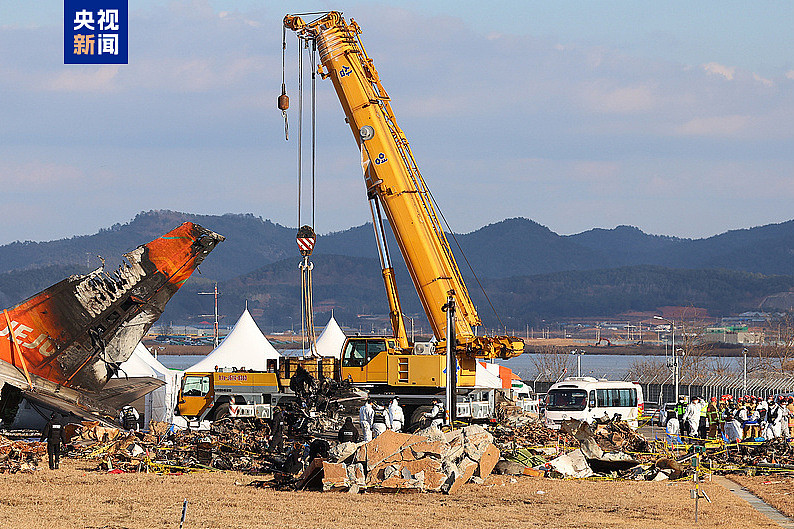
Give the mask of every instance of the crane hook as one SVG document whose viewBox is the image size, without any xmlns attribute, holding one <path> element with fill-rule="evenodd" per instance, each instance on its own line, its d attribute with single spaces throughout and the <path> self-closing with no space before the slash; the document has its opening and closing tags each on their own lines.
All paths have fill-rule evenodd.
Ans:
<svg viewBox="0 0 794 529">
<path fill-rule="evenodd" d="M 289 107 L 289 98 L 286 92 L 285 83 L 282 83 L 282 92 L 278 99 L 278 107 L 281 111 L 285 122 L 285 140 L 288 141 L 288 131 L 289 133 L 288 125 L 287 112 L 286 112 Z"/>
</svg>

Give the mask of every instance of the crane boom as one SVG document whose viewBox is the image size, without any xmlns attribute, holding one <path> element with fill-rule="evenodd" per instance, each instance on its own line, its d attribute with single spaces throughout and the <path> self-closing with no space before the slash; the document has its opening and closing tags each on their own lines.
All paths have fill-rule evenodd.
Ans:
<svg viewBox="0 0 794 529">
<path fill-rule="evenodd" d="M 382 85 L 372 60 L 367 55 L 359 38 L 360 28 L 352 19 L 348 25 L 339 12 L 330 12 L 307 24 L 298 16 L 286 15 L 283 26 L 297 32 L 303 39 L 313 39 L 316 43 L 321 63 L 320 72 L 323 77 L 331 79 L 360 150 L 368 196 L 382 205 L 435 336 L 440 339 L 446 336 L 446 316 L 442 308 L 450 295 L 455 298 L 457 314 L 455 321 L 456 348 L 470 356 L 508 358 L 523 353 L 523 343 L 519 338 L 506 336 L 492 337 L 476 336 L 473 329 L 481 323 L 440 223 L 428 188 L 418 168 L 405 135 L 398 125 L 390 106 L 390 99 Z M 404 336 L 399 308 L 397 294 L 391 291 L 387 280 L 392 320 L 396 337 Z"/>
</svg>

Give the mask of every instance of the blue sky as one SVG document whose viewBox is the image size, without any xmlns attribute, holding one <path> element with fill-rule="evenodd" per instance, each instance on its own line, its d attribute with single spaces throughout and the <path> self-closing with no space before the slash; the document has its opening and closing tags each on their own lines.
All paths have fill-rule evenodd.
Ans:
<svg viewBox="0 0 794 529">
<path fill-rule="evenodd" d="M 288 226 L 295 226 L 296 146 L 283 140 L 283 123 L 275 104 L 281 78 L 280 25 L 284 13 L 337 9 L 361 23 L 364 42 L 393 101 L 393 108 L 428 183 L 455 232 L 466 232 L 507 217 L 526 216 L 562 234 L 629 223 L 651 233 L 697 237 L 794 218 L 793 198 L 794 38 L 789 26 L 794 10 L 789 3 L 703 2 L 397 2 L 166 1 L 130 0 L 130 64 L 121 66 L 62 65 L 62 1 L 0 1 L 0 178 L 7 212 L 0 233 L 0 244 L 16 240 L 45 240 L 85 233 L 131 219 L 139 210 L 170 209 L 199 213 L 253 213 Z M 329 81 L 318 83 L 318 169 L 317 230 L 322 233 L 361 224 L 369 217 L 356 148 Z M 296 109 L 295 39 L 289 37 L 287 84 Z"/>
</svg>

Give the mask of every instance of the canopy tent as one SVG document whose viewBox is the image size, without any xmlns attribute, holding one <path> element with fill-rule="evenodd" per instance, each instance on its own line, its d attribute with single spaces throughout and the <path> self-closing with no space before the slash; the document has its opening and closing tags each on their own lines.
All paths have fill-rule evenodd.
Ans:
<svg viewBox="0 0 794 529">
<path fill-rule="evenodd" d="M 281 356 L 263 334 L 254 321 L 247 308 L 246 308 L 230 332 L 220 344 L 202 360 L 186 370 L 186 372 L 211 372 L 217 368 L 233 368 L 260 371 L 268 371 L 268 362 L 276 369 Z"/>
<path fill-rule="evenodd" d="M 346 336 L 332 315 L 316 343 L 316 349 L 318 354 L 323 357 L 329 357 L 340 358 L 343 346 L 346 339 Z"/>
<path fill-rule="evenodd" d="M 142 377 L 152 377 L 164 381 L 164 385 L 143 397 L 143 409 L 144 425 L 148 425 L 151 420 L 172 423 L 181 376 L 181 372 L 171 370 L 155 359 L 143 344 L 139 343 L 128 360 L 121 364 L 117 378 L 127 377 L 131 378 Z"/>
</svg>

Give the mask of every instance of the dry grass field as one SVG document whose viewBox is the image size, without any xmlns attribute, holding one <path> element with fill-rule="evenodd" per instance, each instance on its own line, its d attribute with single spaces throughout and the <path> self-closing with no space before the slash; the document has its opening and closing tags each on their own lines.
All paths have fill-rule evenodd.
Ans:
<svg viewBox="0 0 794 529">
<path fill-rule="evenodd" d="M 77 460 L 64 460 L 61 470 L 0 476 L 0 526 L 6 529 L 39 527 L 47 529 L 70 528 L 178 528 L 183 498 L 189 500 L 185 529 L 232 528 L 326 529 L 419 528 L 428 529 L 495 528 L 689 528 L 694 527 L 690 483 L 563 481 L 521 477 L 514 482 L 500 476 L 491 476 L 485 485 L 465 485 L 458 495 L 420 494 L 352 494 L 332 492 L 279 492 L 245 486 L 254 478 L 238 473 L 199 473 L 175 476 L 97 473 L 87 469 L 88 463 Z M 714 504 L 702 503 L 699 528 L 736 528 L 736 520 L 741 520 L 743 529 L 777 527 L 718 484 L 706 485 Z"/>
<path fill-rule="evenodd" d="M 782 513 L 790 517 L 794 517 L 794 478 L 790 475 L 773 475 L 757 476 L 750 477 L 744 476 L 729 476 L 733 481 L 748 489 L 748 490 L 774 507 Z"/>
</svg>

